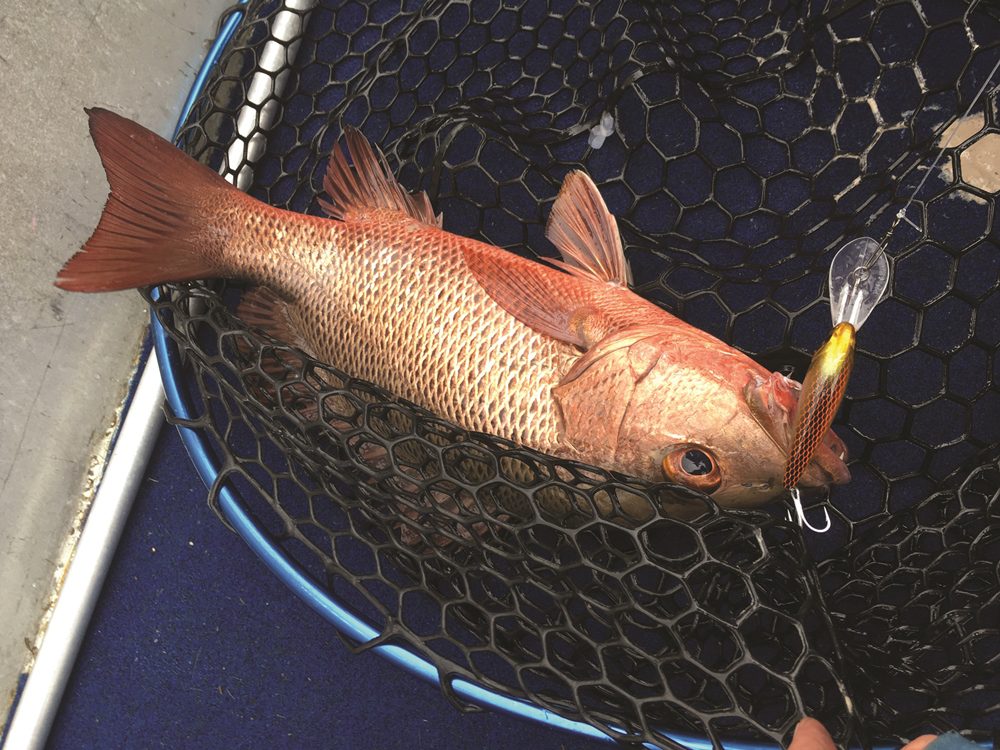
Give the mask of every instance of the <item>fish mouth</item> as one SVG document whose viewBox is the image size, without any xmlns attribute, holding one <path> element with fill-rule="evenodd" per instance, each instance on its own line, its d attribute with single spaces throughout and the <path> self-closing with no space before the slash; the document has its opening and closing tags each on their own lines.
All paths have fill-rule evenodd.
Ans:
<svg viewBox="0 0 1000 750">
<path fill-rule="evenodd" d="M 834 433 L 832 429 L 827 431 L 813 458 L 800 480 L 799 485 L 803 487 L 823 487 L 831 485 L 840 485 L 848 483 L 852 477 L 846 462 L 848 455 L 846 446 L 842 439 Z"/>
<path fill-rule="evenodd" d="M 745 388 L 744 394 L 751 413 L 783 455 L 788 456 L 794 436 L 794 422 L 799 403 L 801 384 L 778 373 L 771 373 L 769 377 L 762 378 L 754 374 Z M 850 481 L 851 475 L 846 463 L 848 453 L 845 443 L 830 429 L 826 433 L 798 484 L 803 487 L 821 487 L 844 484 Z"/>
</svg>

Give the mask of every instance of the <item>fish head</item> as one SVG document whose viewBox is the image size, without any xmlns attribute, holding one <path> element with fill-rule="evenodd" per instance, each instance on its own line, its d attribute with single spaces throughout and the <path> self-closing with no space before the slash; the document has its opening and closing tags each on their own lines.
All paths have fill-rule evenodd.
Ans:
<svg viewBox="0 0 1000 750">
<path fill-rule="evenodd" d="M 798 384 L 778 374 L 770 374 L 746 356 L 702 332 L 638 331 L 608 338 L 586 354 L 555 392 L 567 438 L 576 446 L 584 446 L 597 462 L 652 481 L 668 481 L 706 493 L 724 507 L 755 506 L 774 500 L 784 492 L 782 482 L 797 402 Z M 831 431 L 799 485 L 816 487 L 848 481 L 844 445 Z M 601 448 L 612 455 L 600 456 Z"/>
</svg>

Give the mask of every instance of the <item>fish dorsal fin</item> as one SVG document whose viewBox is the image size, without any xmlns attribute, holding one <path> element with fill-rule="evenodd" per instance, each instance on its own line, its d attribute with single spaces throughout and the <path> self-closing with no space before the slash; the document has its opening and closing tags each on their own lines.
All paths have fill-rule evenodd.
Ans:
<svg viewBox="0 0 1000 750">
<path fill-rule="evenodd" d="M 353 128 L 345 128 L 346 151 L 339 145 L 331 154 L 324 180 L 324 189 L 331 200 L 320 200 L 320 205 L 332 218 L 340 220 L 359 220 L 367 213 L 376 210 L 396 211 L 417 221 L 435 227 L 441 227 L 441 215 L 435 215 L 429 199 L 424 191 L 412 195 L 402 187 L 392 174 L 382 153 L 370 144 L 363 134 Z"/>
<path fill-rule="evenodd" d="M 595 184 L 583 171 L 573 171 L 567 175 L 550 214 L 546 229 L 546 236 L 559 249 L 564 261 L 553 263 L 575 275 L 605 282 L 612 282 L 627 286 L 632 282 L 631 272 L 624 254 L 616 221 L 607 208 Z"/>
<path fill-rule="evenodd" d="M 586 288 L 580 288 L 580 280 L 554 269 L 495 248 L 470 244 L 463 248 L 468 267 L 481 286 L 497 304 L 521 322 L 538 332 L 579 347 L 588 348 L 617 327 L 612 318 L 602 311 L 593 297 Z"/>
</svg>

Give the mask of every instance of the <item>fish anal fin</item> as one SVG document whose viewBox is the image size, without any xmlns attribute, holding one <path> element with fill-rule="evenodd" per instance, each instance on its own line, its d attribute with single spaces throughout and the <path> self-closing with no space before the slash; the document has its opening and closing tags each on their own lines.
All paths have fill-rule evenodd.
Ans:
<svg viewBox="0 0 1000 750">
<path fill-rule="evenodd" d="M 572 274 L 600 281 L 617 283 L 626 287 L 632 283 L 631 271 L 624 255 L 616 220 L 608 210 L 595 184 L 583 171 L 573 171 L 567 175 L 550 214 L 546 229 L 546 235 L 560 251 L 564 260 L 555 264 Z"/>
<path fill-rule="evenodd" d="M 357 129 L 345 128 L 344 133 L 345 148 L 341 146 L 336 147 L 330 157 L 324 180 L 324 189 L 330 200 L 320 200 L 320 205 L 331 218 L 347 221 L 363 220 L 369 213 L 389 210 L 434 227 L 441 227 L 441 215 L 435 215 L 430 201 L 425 192 L 411 194 L 402 187 L 393 175 L 382 153 L 375 147 Z"/>
<path fill-rule="evenodd" d="M 290 303 L 268 287 L 254 287 L 245 292 L 236 310 L 236 315 L 246 324 L 260 329 L 281 342 L 308 351 L 308 345 L 304 338 L 292 321 Z"/>
<path fill-rule="evenodd" d="M 286 382 L 296 373 L 300 373 L 303 366 L 302 356 L 286 350 L 267 347 L 261 351 L 257 365 L 269 380 L 258 377 L 247 382 L 256 397 L 267 404 L 281 403 L 285 408 L 296 413 L 307 422 L 319 420 L 319 409 L 315 391 L 306 384 L 298 381 Z M 268 287 L 256 287 L 245 292 L 236 311 L 237 316 L 246 324 L 260 329 L 275 339 L 311 354 L 308 344 L 293 320 L 293 303 L 286 300 Z M 249 344 L 245 343 L 240 348 L 245 357 L 252 357 Z"/>
<path fill-rule="evenodd" d="M 514 317 L 537 332 L 579 347 L 588 348 L 605 336 L 615 325 L 588 296 L 585 289 L 572 289 L 580 281 L 555 270 L 497 249 L 468 246 L 464 249 L 467 266 L 479 283 L 493 300 Z"/>
</svg>

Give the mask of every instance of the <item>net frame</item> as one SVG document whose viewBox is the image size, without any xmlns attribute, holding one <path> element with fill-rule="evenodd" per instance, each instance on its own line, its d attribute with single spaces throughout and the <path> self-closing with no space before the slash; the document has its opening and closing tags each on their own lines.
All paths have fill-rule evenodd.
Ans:
<svg viewBox="0 0 1000 750">
<path fill-rule="evenodd" d="M 817 580 L 812 581 L 812 593 L 820 595 L 818 601 L 822 601 L 823 588 L 817 584 L 818 574 L 823 576 L 824 581 L 832 580 L 834 576 L 839 576 L 836 580 L 843 585 L 835 586 L 826 585 L 826 595 L 832 595 L 832 601 L 851 601 L 856 611 L 859 595 L 856 589 L 862 584 L 866 584 L 878 591 L 882 588 L 880 579 L 884 579 L 887 574 L 885 566 L 880 567 L 869 563 L 865 565 L 860 564 L 858 560 L 866 560 L 872 557 L 871 538 L 878 538 L 878 534 L 887 535 L 893 530 L 902 540 L 895 545 L 899 551 L 907 551 L 911 557 L 919 557 L 920 563 L 901 564 L 899 569 L 910 570 L 923 570 L 927 565 L 944 564 L 944 559 L 954 557 L 943 543 L 939 541 L 937 553 L 926 548 L 926 540 L 919 542 L 914 541 L 914 533 L 906 534 L 905 518 L 902 526 L 897 528 L 896 524 L 904 516 L 910 514 L 916 518 L 922 513 L 926 516 L 933 516 L 938 505 L 945 505 L 952 508 L 958 508 L 953 517 L 949 516 L 950 521 L 946 522 L 938 519 L 944 529 L 950 527 L 957 527 L 959 531 L 967 532 L 976 529 L 978 524 L 985 524 L 985 530 L 989 531 L 991 524 L 990 519 L 994 517 L 997 511 L 996 494 L 989 494 L 990 482 L 995 480 L 995 473 L 996 459 L 994 455 L 985 455 L 978 459 L 978 463 L 967 475 L 963 475 L 961 467 L 956 470 L 951 481 L 940 482 L 941 489 L 920 502 L 917 506 L 902 513 L 890 513 L 891 501 L 895 498 L 885 497 L 884 502 L 885 507 L 883 513 L 870 514 L 865 523 L 857 525 L 857 533 L 852 519 L 848 518 L 850 533 L 847 544 L 843 549 L 848 550 L 847 557 L 842 559 L 835 556 L 831 556 L 821 562 L 818 568 L 813 569 L 806 565 L 807 574 Z M 261 357 L 272 357 L 280 359 L 286 363 L 300 363 L 301 369 L 315 368 L 314 363 L 305 363 L 302 359 L 301 354 L 281 347 L 263 337 L 257 337 L 254 333 L 242 331 L 237 322 L 227 316 L 224 303 L 220 306 L 220 302 L 225 296 L 197 285 L 195 286 L 178 286 L 171 289 L 173 297 L 169 302 L 158 301 L 153 303 L 155 312 L 162 325 L 166 324 L 168 336 L 172 334 L 187 347 L 185 354 L 192 361 L 200 361 L 197 366 L 206 368 L 206 377 L 209 370 L 230 367 L 234 362 L 225 362 L 222 344 L 218 345 L 214 350 L 209 346 L 206 351 L 204 339 L 204 330 L 211 330 L 214 326 L 221 338 L 232 337 L 233 332 L 237 332 L 240 337 L 247 337 L 250 350 L 249 356 L 246 349 L 241 352 L 231 352 L 230 357 L 238 364 L 242 364 L 242 368 L 236 367 L 236 374 L 243 378 L 246 374 L 246 363 L 256 361 L 256 366 L 249 369 L 257 369 L 253 374 L 260 379 L 255 386 L 259 389 L 273 387 L 276 393 L 281 391 L 283 385 L 288 385 L 282 381 L 267 383 L 268 375 L 260 365 L 262 361 Z M 678 58 L 680 67 L 687 65 L 690 72 L 697 75 L 703 86 L 710 88 L 723 85 L 719 82 L 735 81 L 741 84 L 752 84 L 767 73 L 772 72 L 776 63 L 772 64 L 772 70 L 741 72 L 727 71 L 725 64 L 714 68 L 699 57 L 700 52 L 689 59 L 679 54 Z M 430 535 L 431 541 L 435 541 L 439 536 L 450 534 L 449 542 L 461 546 L 463 542 L 475 541 L 476 535 L 466 531 L 465 537 L 455 529 L 464 525 L 467 529 L 470 524 L 470 519 L 462 512 L 469 510 L 460 503 L 455 507 L 447 508 L 434 519 L 430 526 L 433 531 Z M 613 510 L 608 514 L 608 500 L 598 500 L 592 493 L 587 499 L 593 517 L 599 519 L 596 525 L 602 529 L 606 526 L 613 528 L 624 526 L 634 539 L 641 535 L 643 526 L 636 526 L 635 519 L 629 519 L 627 513 L 621 512 L 621 507 L 612 501 L 610 506 Z M 995 628 L 990 632 L 989 621 L 989 610 L 987 610 L 980 621 L 973 617 L 971 628 L 964 638 L 958 639 L 962 649 L 968 649 L 970 637 L 977 644 L 985 642 L 990 643 L 990 639 L 995 637 Z M 713 509 L 707 516 L 709 525 L 718 517 L 735 518 L 734 524 L 738 527 L 743 524 L 764 529 L 781 529 L 781 521 L 757 515 L 741 519 L 740 514 L 725 513 L 721 515 Z M 639 715 L 639 720 L 632 724 L 626 723 L 626 733 L 618 735 L 631 739 L 641 738 L 658 742 L 666 742 L 665 746 L 674 746 L 671 740 L 658 736 L 656 726 L 651 726 L 648 721 L 643 721 L 644 716 Z M 336 396 L 351 400 L 347 398 L 353 394 L 356 398 L 358 391 L 383 400 L 374 402 L 387 406 L 395 404 L 388 395 L 368 386 L 345 378 L 342 383 L 344 387 L 337 389 Z M 519 452 L 510 446 L 498 444 L 486 438 L 482 438 L 485 442 L 485 446 L 476 442 L 480 437 L 475 435 L 470 443 L 467 439 L 467 435 L 461 434 L 457 436 L 464 447 L 470 450 L 484 450 L 488 453 L 492 452 L 496 454 L 513 451 L 518 457 L 531 455 L 529 453 Z M 253 7 L 249 16 L 254 17 L 255 12 L 260 13 L 253 22 L 242 30 L 251 32 L 248 37 L 250 46 L 261 43 L 260 39 L 267 39 L 266 34 L 261 35 L 261 26 L 259 22 L 261 18 L 268 18 L 268 12 L 272 15 L 276 12 L 273 5 L 268 8 L 267 4 L 261 4 Z M 718 744 L 723 737 L 731 737 L 734 733 L 738 734 L 741 729 L 747 729 L 736 722 L 729 722 L 723 721 L 714 723 L 710 721 L 706 723 L 707 729 L 705 733 L 714 743 Z M 263 412 L 258 412 L 253 416 L 273 421 L 269 428 L 273 431 L 276 425 L 275 418 L 279 416 L 284 419 L 289 417 L 288 410 L 294 422 L 295 410 L 279 409 L 280 415 L 276 415 L 274 406 L 283 404 L 280 398 L 269 403 L 265 393 L 256 406 L 265 408 Z M 831 613 L 834 622 L 838 623 L 846 632 L 850 633 L 855 630 L 862 631 L 870 646 L 871 632 L 858 628 L 848 620 L 852 617 L 857 616 L 858 612 L 844 606 L 840 612 L 835 606 Z M 225 457 L 224 469 L 213 490 L 213 495 L 223 487 L 224 480 L 231 479 L 236 475 L 246 473 L 244 467 L 239 466 L 231 454 Z M 367 431 L 375 440 L 384 439 L 387 428 L 392 433 L 392 425 L 387 426 L 376 422 L 369 422 L 366 415 L 363 425 L 359 425 L 360 434 Z M 770 727 L 765 731 L 755 735 L 754 730 L 760 730 L 749 721 L 750 736 L 763 737 L 779 740 L 783 739 L 787 740 L 790 725 L 786 723 L 783 730 Z M 365 476 L 371 476 L 373 467 L 365 462 L 364 452 L 351 453 L 348 445 L 348 459 L 347 463 L 352 464 L 354 469 L 360 470 Z M 585 718 L 595 722 L 605 731 L 617 732 L 614 726 L 615 717 L 605 712 L 598 711 Z M 896 738 L 900 737 L 900 727 L 906 728 L 918 725 L 912 722 L 926 721 L 926 717 L 920 718 L 915 715 L 921 709 L 911 709 L 909 717 L 910 724 L 898 724 L 885 730 L 884 736 Z M 435 660 L 447 686 L 456 675 L 447 659 L 442 660 L 438 653 Z M 995 659 L 988 659 L 982 666 L 980 677 L 985 677 L 987 685 L 996 680 Z M 932 717 L 932 725 L 944 728 L 954 725 L 955 719 L 940 711 Z M 196 427 L 203 430 L 213 430 L 211 415 L 203 416 L 187 423 L 189 427 Z M 607 487 L 606 477 L 601 477 L 599 472 L 595 473 L 588 468 L 582 475 L 573 476 L 574 481 L 578 481 L 582 478 L 586 484 L 594 482 L 594 477 L 598 477 L 606 483 L 602 486 Z M 843 4 L 836 9 L 836 14 L 833 19 L 839 18 L 865 4 L 856 2 Z M 205 305 L 205 312 L 195 314 L 191 314 L 185 309 L 187 300 L 198 299 L 201 304 Z M 867 610 L 862 609 L 862 614 L 867 615 L 867 622 L 876 622 L 884 626 L 891 618 L 877 616 L 873 614 L 874 607 Z M 908 247 L 898 253 L 897 260 L 904 260 L 910 254 L 920 249 L 920 241 L 913 241 Z M 790 26 L 789 39 L 794 39 L 799 30 L 810 28 L 810 24 L 806 22 L 800 22 L 801 18 Z M 495 520 L 497 507 L 490 508 L 476 507 L 476 512 L 480 517 Z M 839 728 L 834 719 L 835 729 L 838 739 L 849 737 L 849 721 L 842 722 Z M 189 130 L 188 137 L 192 139 L 188 141 L 188 147 L 198 152 L 199 147 L 196 141 L 198 135 L 204 136 L 207 131 L 202 130 L 200 134 Z M 785 59 L 785 63 L 793 65 L 802 59 L 803 53 L 800 49 L 797 53 L 789 52 Z M 961 168 L 960 154 L 962 150 L 956 149 L 952 156 L 952 167 L 957 174 Z M 848 646 L 848 653 L 854 656 L 870 657 L 871 653 L 854 654 L 850 648 L 856 648 L 858 643 L 865 644 L 864 638 L 858 638 Z M 391 629 L 383 633 L 381 641 L 389 641 L 400 637 L 400 633 Z M 216 77 L 215 85 L 221 80 L 238 85 L 239 77 L 235 76 L 227 77 L 227 73 Z M 418 409 L 412 416 L 429 420 L 429 424 L 434 424 L 436 429 L 442 426 L 427 414 L 420 414 Z M 907 167 L 912 168 L 912 164 L 907 164 L 905 158 L 901 157 L 894 166 L 899 167 L 898 171 L 907 173 Z M 647 282 L 645 290 L 650 297 L 657 298 L 657 291 L 654 287 L 655 282 Z M 555 710 L 567 712 L 567 703 L 557 700 L 550 705 Z M 680 302 L 697 300 L 701 295 L 696 291 L 688 294 L 689 298 L 686 301 L 682 295 L 675 299 Z M 935 698 L 941 696 L 941 685 L 937 684 L 926 694 Z M 228 442 L 232 445 L 234 430 L 229 433 L 217 436 L 222 439 L 221 445 Z M 506 532 L 515 531 L 516 524 L 501 521 L 499 525 Z M 807 560 L 799 540 L 797 548 L 792 541 L 793 548 L 797 554 L 801 555 L 799 562 Z M 737 327 L 739 315 L 735 315 L 726 328 L 731 334 Z M 988 134 L 989 130 L 983 132 L 963 145 L 967 148 Z M 971 534 L 971 541 L 967 541 L 968 546 L 983 541 L 983 535 Z M 482 476 L 475 476 L 473 481 L 468 483 L 473 486 L 481 486 L 485 484 L 482 480 Z M 889 213 L 886 206 L 881 213 L 875 211 L 876 223 Z M 873 195 L 869 195 L 860 205 L 867 206 L 877 198 Z M 968 684 L 963 687 L 959 686 L 958 693 L 964 700 L 968 695 L 961 690 L 968 691 Z M 683 262 L 673 264 L 671 270 L 689 268 Z M 980 543 L 980 547 L 988 547 L 993 544 L 992 538 L 986 533 L 986 545 Z M 989 221 L 992 226 L 992 197 L 989 195 Z M 870 687 L 881 684 L 876 680 L 871 680 L 869 684 L 862 680 L 862 685 Z M 993 116 L 991 108 L 987 113 L 990 128 L 993 128 Z M 836 661 L 836 641 L 833 640 L 832 652 L 834 656 L 830 657 L 831 661 Z M 917 522 L 917 527 L 923 529 L 936 527 L 928 525 L 924 522 Z M 963 185 L 962 189 L 977 194 L 974 186 Z M 572 474 L 578 471 L 578 467 L 567 468 L 563 466 L 563 470 Z M 709 290 L 718 290 L 721 285 L 717 282 L 709 285 Z M 886 7 L 893 8 L 909 4 L 903 3 L 891 3 Z M 258 490 L 263 490 L 267 495 L 267 489 L 264 484 L 258 481 Z M 234 373 L 225 373 L 220 380 L 220 384 L 226 382 L 226 378 Z M 934 201 L 929 200 L 921 202 L 926 213 L 928 204 Z M 575 129 L 583 135 L 587 130 L 579 125 Z M 272 486 L 270 494 L 278 494 L 274 489 L 277 485 L 273 484 L 274 479 L 272 476 Z M 252 476 L 244 476 L 248 481 L 250 487 L 254 483 Z M 878 703 L 878 698 L 874 691 L 870 689 L 872 693 L 872 700 Z M 876 722 L 876 736 L 883 730 Z M 631 85 L 640 81 L 642 77 L 631 79 Z M 657 281 L 666 281 L 666 274 L 658 277 Z M 574 708 L 582 711 L 582 707 L 579 700 Z M 195 330 L 200 330 L 201 339 L 196 339 Z M 394 150 L 390 158 L 399 158 L 398 153 Z M 294 395 L 293 401 L 302 397 L 301 392 Z M 636 486 L 628 486 L 627 491 L 636 491 Z M 995 390 L 991 378 L 988 390 Z M 231 422 L 236 413 L 231 413 L 227 415 Z M 898 587 L 905 585 L 894 581 L 893 586 Z M 967 601 L 962 605 L 966 610 L 970 607 Z M 858 398 L 856 403 L 864 403 L 864 398 Z M 288 429 L 288 424 L 281 423 L 281 428 Z M 665 291 L 662 287 L 658 292 L 661 297 Z M 617 491 L 621 489 L 616 483 L 613 490 Z M 181 324 L 177 322 L 177 315 L 181 315 Z M 239 380 L 245 388 L 246 383 L 245 379 Z M 200 151 L 205 154 L 205 148 L 203 143 Z M 257 33 L 257 42 L 253 41 L 253 35 Z M 968 528 L 967 522 L 971 519 L 973 524 Z M 393 434 L 393 439 L 400 439 L 399 435 Z M 259 509 L 262 515 L 266 514 L 265 509 Z M 812 19 L 823 18 L 822 13 Z M 947 26 L 947 23 L 939 25 L 939 29 Z M 634 260 L 636 254 L 634 246 L 632 254 Z M 988 570 L 984 575 L 988 578 L 991 574 Z M 701 60 L 701 69 L 695 63 Z M 969 295 L 958 294 L 959 299 Z M 588 486 L 588 492 L 594 492 L 593 488 Z M 612 478 L 612 482 L 619 482 L 618 478 Z M 726 542 L 738 548 L 738 544 Z M 959 655 L 959 661 L 967 656 Z M 856 663 L 864 663 L 859 657 Z M 276 536 L 280 536 L 283 532 L 279 530 Z M 898 174 L 889 176 L 898 179 Z M 783 538 L 781 545 L 788 543 Z M 955 565 L 953 560 L 946 565 Z M 990 452 L 990 446 L 986 445 L 986 450 Z M 286 439 L 287 435 L 282 435 L 282 440 Z M 605 531 L 601 532 L 606 535 L 611 532 Z M 916 600 L 920 598 L 915 596 L 911 599 Z M 667 287 L 668 291 L 675 291 L 671 288 Z M 462 478 L 468 480 L 471 478 L 467 476 Z M 910 582 L 910 587 L 917 585 Z M 416 633 L 410 632 L 411 638 Z M 981 550 L 975 554 L 982 555 Z M 996 600 L 995 592 L 992 601 Z M 619 540 L 618 544 L 626 544 Z M 678 49 L 684 49 L 682 44 Z M 479 122 L 474 117 L 473 122 Z M 244 359 L 234 359 L 238 356 Z M 892 481 L 898 481 L 898 476 Z M 639 491 L 646 492 L 648 488 Z M 670 491 L 676 494 L 676 489 Z M 996 14 L 990 13 L 991 18 Z M 204 381 L 201 389 L 205 388 Z M 829 7 L 823 9 L 828 12 Z M 842 727 L 840 733 L 836 731 Z M 762 271 L 769 270 L 763 267 Z M 324 392 L 324 395 L 333 395 Z M 382 520 L 389 523 L 384 517 Z M 424 529 L 425 536 L 428 531 Z M 849 419 L 849 414 L 844 416 Z M 815 29 L 815 23 L 811 26 Z M 898 608 L 902 611 L 906 608 Z M 964 678 L 968 675 L 960 675 Z M 807 701 L 801 701 L 803 705 Z M 722 551 L 723 556 L 727 553 Z M 930 588 L 928 584 L 925 589 Z M 718 562 L 714 557 L 713 561 Z M 966 68 L 971 68 L 971 64 Z M 760 351 L 756 352 L 760 356 Z M 843 572 L 846 567 L 847 572 Z M 642 547 L 641 543 L 637 546 Z M 692 661 L 697 662 L 696 658 Z M 722 297 L 721 293 L 717 295 Z"/>
</svg>

